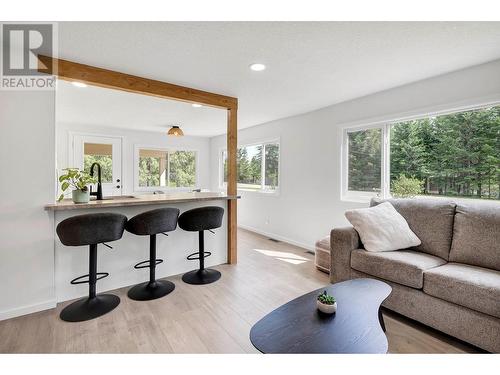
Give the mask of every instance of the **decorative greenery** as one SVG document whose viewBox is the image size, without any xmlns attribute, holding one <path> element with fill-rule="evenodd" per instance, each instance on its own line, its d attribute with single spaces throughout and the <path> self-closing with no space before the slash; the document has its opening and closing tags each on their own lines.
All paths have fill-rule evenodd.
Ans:
<svg viewBox="0 0 500 375">
<path fill-rule="evenodd" d="M 61 194 L 58 199 L 58 202 L 64 198 L 64 193 L 70 186 L 75 190 L 87 191 L 89 184 L 97 183 L 97 179 L 90 176 L 87 172 L 79 170 L 78 168 L 67 168 L 62 170 L 67 172 L 59 177 L 59 181 L 61 184 Z"/>
<path fill-rule="evenodd" d="M 392 190 L 392 195 L 397 198 L 412 198 L 419 194 L 423 193 L 423 189 L 424 181 L 418 179 L 413 177 L 407 177 L 403 174 L 400 174 L 398 178 L 393 181 Z"/>
<path fill-rule="evenodd" d="M 334 297 L 328 294 L 326 290 L 324 292 L 317 297 L 318 301 L 319 301 L 324 304 L 329 305 L 333 305 L 336 301 Z"/>
</svg>

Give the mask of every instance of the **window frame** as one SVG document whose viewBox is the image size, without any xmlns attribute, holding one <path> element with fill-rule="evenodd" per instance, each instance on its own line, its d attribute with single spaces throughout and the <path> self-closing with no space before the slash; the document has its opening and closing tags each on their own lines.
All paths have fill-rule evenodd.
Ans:
<svg viewBox="0 0 500 375">
<path fill-rule="evenodd" d="M 356 127 L 344 128 L 342 138 L 342 188 L 341 190 L 342 194 L 341 199 L 344 200 L 358 202 L 365 202 L 369 201 L 373 198 L 378 196 L 387 199 L 390 188 L 390 175 L 389 171 L 390 161 L 390 123 L 382 123 Z M 349 190 L 348 187 L 349 177 L 348 173 L 349 157 L 349 141 L 348 134 L 361 131 L 371 130 L 372 129 L 381 129 L 381 177 L 380 192 L 372 192 Z"/>
<path fill-rule="evenodd" d="M 464 112 L 477 110 L 500 105 L 500 100 L 494 100 L 472 105 L 455 107 L 442 110 L 431 110 L 412 115 L 397 117 L 393 117 L 389 119 L 363 123 L 359 123 L 355 125 L 345 125 L 342 129 L 341 160 L 341 201 L 364 203 L 368 202 L 373 198 L 378 196 L 383 199 L 391 198 L 390 187 L 390 134 L 391 126 L 398 123 L 454 114 Z M 359 131 L 367 130 L 377 128 L 382 129 L 382 138 L 381 143 L 382 147 L 381 154 L 381 189 L 380 193 L 353 191 L 348 190 L 348 133 Z"/>
<path fill-rule="evenodd" d="M 152 145 L 134 144 L 134 165 L 133 169 L 134 177 L 134 192 L 149 192 L 162 190 L 163 191 L 190 191 L 198 187 L 199 177 L 199 150 L 191 148 L 182 148 L 160 147 Z M 139 186 L 139 150 L 143 149 L 166 152 L 168 154 L 167 173 L 167 179 L 169 178 L 170 172 L 170 154 L 178 151 L 193 152 L 195 153 L 195 181 L 194 186 L 188 187 L 153 186 Z M 168 179 L 167 184 L 168 186 Z"/>
<path fill-rule="evenodd" d="M 280 138 L 273 138 L 262 141 L 254 141 L 247 143 L 242 143 L 237 145 L 237 148 L 256 146 L 262 146 L 261 184 L 261 189 L 247 189 L 239 187 L 237 182 L 237 191 L 266 194 L 271 195 L 279 195 L 281 187 L 281 145 Z M 270 144 L 277 145 L 279 149 L 278 158 L 278 185 L 276 189 L 272 189 L 266 188 L 265 181 L 265 146 Z M 227 149 L 226 147 L 221 147 L 219 150 L 219 190 L 227 190 L 227 184 L 224 180 L 224 160 L 223 156 Z"/>
</svg>

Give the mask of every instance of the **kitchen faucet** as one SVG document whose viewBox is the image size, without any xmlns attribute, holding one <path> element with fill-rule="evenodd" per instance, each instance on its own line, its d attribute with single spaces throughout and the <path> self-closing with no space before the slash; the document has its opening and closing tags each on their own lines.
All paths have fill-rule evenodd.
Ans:
<svg viewBox="0 0 500 375">
<path fill-rule="evenodd" d="M 95 162 L 91 165 L 90 170 L 90 176 L 94 177 L 93 176 L 94 172 L 94 166 L 98 165 L 97 166 L 98 180 L 97 186 L 97 190 L 96 192 L 92 192 L 92 186 L 90 186 L 90 194 L 91 196 L 95 195 L 96 196 L 96 200 L 103 200 L 102 190 L 101 177 L 101 167 L 99 163 Z"/>
</svg>

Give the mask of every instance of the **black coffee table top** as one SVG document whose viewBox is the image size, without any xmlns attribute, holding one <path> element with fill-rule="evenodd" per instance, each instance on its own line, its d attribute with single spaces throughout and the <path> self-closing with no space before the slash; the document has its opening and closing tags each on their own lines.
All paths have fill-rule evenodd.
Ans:
<svg viewBox="0 0 500 375">
<path fill-rule="evenodd" d="M 380 325 L 379 316 L 379 309 L 382 302 L 390 295 L 392 288 L 384 282 L 372 279 L 355 279 L 326 286 L 297 298 L 281 306 L 264 317 L 253 326 L 250 333 L 250 339 L 253 345 L 260 351 L 264 353 L 387 353 L 388 345 L 386 336 Z M 332 315 L 326 315 L 317 311 L 316 302 L 317 297 L 324 289 L 337 299 L 337 312 Z"/>
</svg>

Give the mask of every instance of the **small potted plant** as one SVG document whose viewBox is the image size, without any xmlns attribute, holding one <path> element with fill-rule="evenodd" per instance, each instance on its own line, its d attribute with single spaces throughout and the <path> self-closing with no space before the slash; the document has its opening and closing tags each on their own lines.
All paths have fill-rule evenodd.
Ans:
<svg viewBox="0 0 500 375">
<path fill-rule="evenodd" d="M 64 198 L 64 194 L 67 189 L 71 187 L 73 188 L 72 193 L 72 199 L 74 203 L 88 203 L 90 199 L 90 192 L 88 186 L 90 184 L 96 183 L 97 181 L 94 177 L 90 176 L 87 172 L 80 170 L 76 168 L 67 168 L 63 169 L 66 173 L 59 177 L 59 181 L 61 184 L 61 194 L 58 199 L 59 202 Z"/>
<path fill-rule="evenodd" d="M 318 310 L 326 314 L 332 314 L 336 312 L 337 304 L 335 298 L 327 293 L 327 291 L 326 290 L 317 297 L 317 306 Z"/>
</svg>

